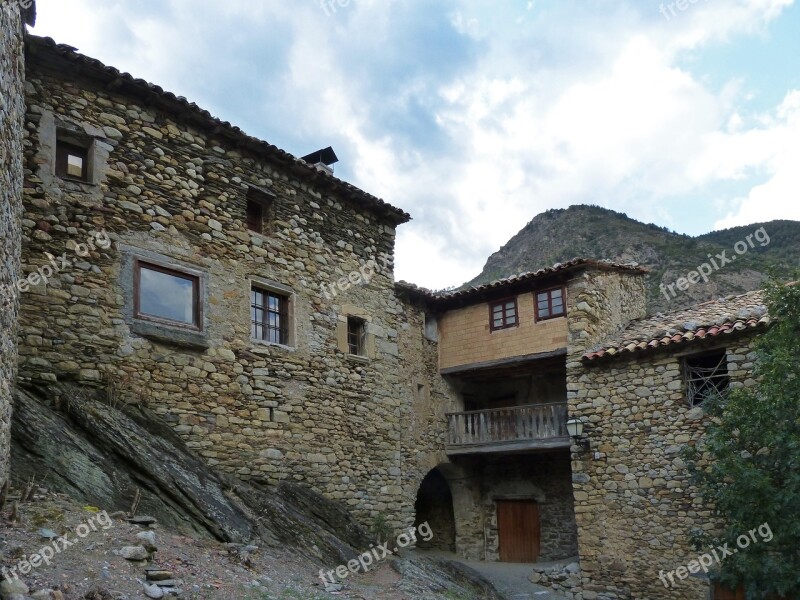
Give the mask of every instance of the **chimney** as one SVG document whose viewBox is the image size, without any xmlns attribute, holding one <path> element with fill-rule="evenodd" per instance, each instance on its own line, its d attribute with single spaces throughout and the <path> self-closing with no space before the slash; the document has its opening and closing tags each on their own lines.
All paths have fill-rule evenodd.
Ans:
<svg viewBox="0 0 800 600">
<path fill-rule="evenodd" d="M 330 145 L 329 147 L 313 152 L 300 159 L 313 166 L 318 170 L 333 176 L 334 170 L 332 165 L 338 161 L 338 158 Z"/>
</svg>

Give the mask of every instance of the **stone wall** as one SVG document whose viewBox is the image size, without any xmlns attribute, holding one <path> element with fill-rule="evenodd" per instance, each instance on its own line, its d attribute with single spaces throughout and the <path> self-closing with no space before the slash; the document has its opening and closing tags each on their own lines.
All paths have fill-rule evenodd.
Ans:
<svg viewBox="0 0 800 600">
<path fill-rule="evenodd" d="M 690 407 L 686 401 L 681 372 L 682 354 L 700 352 L 710 348 L 696 342 L 676 352 L 647 354 L 640 357 L 599 362 L 569 373 L 570 404 L 576 414 L 588 417 L 587 433 L 599 459 L 590 453 L 573 453 L 572 469 L 582 575 L 582 599 L 627 598 L 657 600 L 706 600 L 709 584 L 695 576 L 681 582 L 673 589 L 667 589 L 659 578 L 660 570 L 668 572 L 686 565 L 699 555 L 691 546 L 689 538 L 692 529 L 707 529 L 714 526 L 710 511 L 703 507 L 696 491 L 691 484 L 680 452 L 689 444 L 696 444 L 704 431 L 705 419 L 702 407 Z M 728 340 L 727 358 L 732 387 L 755 384 L 751 376 L 755 357 L 750 338 Z"/>
<path fill-rule="evenodd" d="M 29 69 L 24 244 L 28 273 L 43 275 L 22 296 L 20 342 L 20 378 L 43 383 L 69 379 L 105 388 L 111 401 L 146 402 L 171 423 L 193 449 L 214 466 L 243 478 L 274 484 L 285 478 L 308 483 L 328 497 L 342 501 L 365 523 L 383 512 L 396 527 L 411 525 L 417 488 L 428 470 L 441 461 L 447 392 L 436 372 L 436 344 L 424 337 L 424 311 L 398 300 L 394 288 L 392 264 L 395 225 L 404 219 L 380 206 L 332 192 L 323 175 L 308 175 L 309 168 L 274 159 L 234 143 L 197 119 L 159 108 L 164 102 L 143 91 L 105 85 L 75 71 L 48 48 L 39 48 Z M 203 327 L 200 333 L 173 332 L 138 322 L 132 315 L 132 265 L 137 258 L 196 273 L 202 283 Z M 292 329 L 288 344 L 271 344 L 250 340 L 250 282 L 277 287 L 291 297 Z M 91 166 L 87 182 L 58 177 L 54 165 L 55 146 L 62 135 L 85 142 Z M 267 232 L 260 235 L 245 228 L 246 195 L 251 187 L 274 195 Z M 346 315 L 366 319 L 368 356 L 350 356 L 346 351 Z M 373 273 L 364 278 L 364 265 L 373 260 Z"/>
<path fill-rule="evenodd" d="M 24 74 L 23 27 L 19 4 L 15 2 L 3 2 L 0 6 L 0 166 L 0 262 L 0 488 L 9 476 L 8 464 L 11 411 L 11 388 L 15 379 L 17 364 L 16 336 L 18 304 L 15 289 L 20 270 L 20 224 L 22 189 L 22 134 L 24 114 Z"/>
<path fill-rule="evenodd" d="M 486 461 L 482 466 L 481 481 L 483 506 L 485 511 L 484 536 L 486 546 L 484 559 L 494 561 L 500 560 L 497 521 L 497 500 L 533 500 L 538 504 L 540 523 L 540 563 L 573 557 L 578 555 L 577 535 L 573 502 L 569 455 L 565 452 L 553 452 L 517 456 L 512 459 L 505 457 Z"/>
</svg>

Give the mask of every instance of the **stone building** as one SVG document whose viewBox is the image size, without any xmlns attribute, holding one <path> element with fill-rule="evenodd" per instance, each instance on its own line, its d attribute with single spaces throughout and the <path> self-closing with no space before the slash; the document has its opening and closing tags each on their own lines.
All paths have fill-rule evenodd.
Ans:
<svg viewBox="0 0 800 600">
<path fill-rule="evenodd" d="M 570 575 L 570 594 L 584 600 L 624 598 L 699 600 L 708 596 L 709 582 L 696 578 L 668 591 L 657 575 L 687 563 L 690 528 L 713 526 L 686 478 L 678 451 L 702 435 L 702 394 L 752 383 L 752 336 L 768 323 L 759 294 L 747 294 L 668 315 L 645 316 L 645 271 L 635 266 L 579 259 L 466 290 L 436 293 L 393 281 L 395 229 L 410 218 L 405 212 L 333 176 L 331 148 L 299 159 L 220 120 L 186 100 L 44 38 L 26 36 L 25 118 L 3 130 L 15 178 L 24 173 L 24 190 L 11 186 L 11 206 L 21 198 L 24 206 L 19 225 L 8 212 L 0 226 L 8 227 L 5 277 L 14 276 L 15 240 L 22 240 L 23 278 L 3 318 L 10 320 L 19 297 L 19 382 L 45 384 L 66 379 L 105 389 L 110 402 L 148 403 L 211 465 L 241 478 L 273 484 L 290 477 L 346 504 L 366 526 L 379 517 L 398 528 L 427 520 L 435 530 L 432 545 L 473 559 L 534 562 L 580 557 L 581 573 Z M 585 438 L 572 439 L 565 428 L 570 417 L 585 423 Z M 12 377 L 11 337 L 4 340 L 1 368 Z M 19 32 L 19 17 L 4 8 L 2 23 Z M 21 91 L 21 62 L 16 77 L 10 89 Z"/>
<path fill-rule="evenodd" d="M 582 570 L 587 591 L 617 592 L 612 597 L 694 600 L 708 599 L 709 583 L 701 570 L 668 589 L 658 575 L 684 567 L 699 554 L 688 542 L 691 530 L 710 530 L 716 526 L 709 510 L 704 507 L 691 483 L 680 453 L 687 444 L 696 444 L 702 436 L 707 421 L 701 404 L 705 398 L 731 388 L 756 385 L 752 375 L 755 358 L 754 337 L 769 325 L 762 292 L 758 291 L 706 303 L 665 315 L 658 315 L 636 320 L 586 352 L 574 354 L 568 368 L 568 393 L 571 414 L 585 417 L 593 453 L 579 452 L 573 461 L 573 483 Z"/>
<path fill-rule="evenodd" d="M 692 529 L 712 529 L 716 524 L 691 485 L 680 452 L 688 444 L 697 444 L 706 425 L 702 399 L 730 388 L 753 385 L 754 336 L 769 324 L 761 291 L 723 299 L 665 315 L 645 316 L 644 273 L 635 267 L 587 260 L 577 260 L 463 291 L 436 294 L 409 287 L 406 293 L 423 297 L 431 320 L 437 320 L 440 374 L 449 384 L 452 395 L 443 460 L 422 483 L 417 503 L 418 518 L 426 518 L 458 554 L 474 559 L 532 562 L 580 557 L 580 573 L 566 572 L 552 581 L 572 598 L 585 599 L 703 600 L 726 597 L 703 572 L 682 579 L 674 574 L 699 554 L 689 544 Z M 571 439 L 566 428 L 568 416 L 585 424 L 583 438 Z M 660 574 L 673 572 L 674 586 L 666 587 Z"/>
<path fill-rule="evenodd" d="M 5 484 L 8 474 L 8 461 L 11 409 L 11 387 L 15 378 L 17 358 L 16 335 L 18 302 L 12 290 L 18 281 L 20 269 L 20 219 L 23 178 L 22 163 L 22 136 L 25 110 L 24 87 L 25 68 L 23 50 L 24 23 L 33 24 L 35 17 L 35 7 L 32 3 L 4 2 L 0 5 L 0 286 L 0 489 Z"/>
<path fill-rule="evenodd" d="M 286 477 L 309 483 L 328 496 L 346 503 L 367 522 L 384 514 L 396 526 L 412 521 L 417 484 L 412 464 L 429 439 L 446 387 L 431 376 L 436 360 L 420 360 L 428 351 L 420 311 L 399 301 L 394 291 L 393 258 L 395 227 L 409 219 L 406 213 L 334 177 L 326 164 L 309 164 L 214 118 L 195 105 L 45 38 L 27 37 L 27 98 L 24 211 L 22 226 L 26 274 L 37 278 L 21 295 L 19 380 L 42 383 L 68 379 L 106 388 L 115 400 L 150 403 L 208 463 L 243 478 L 275 483 Z"/>
</svg>

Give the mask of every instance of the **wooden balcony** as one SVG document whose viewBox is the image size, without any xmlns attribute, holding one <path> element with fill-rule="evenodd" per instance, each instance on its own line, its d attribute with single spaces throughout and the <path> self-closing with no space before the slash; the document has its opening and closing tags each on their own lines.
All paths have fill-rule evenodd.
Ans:
<svg viewBox="0 0 800 600">
<path fill-rule="evenodd" d="M 447 414 L 448 426 L 447 453 L 451 455 L 545 450 L 570 447 L 571 442 L 566 429 L 567 415 L 567 403 L 547 403 L 454 413 Z"/>
</svg>

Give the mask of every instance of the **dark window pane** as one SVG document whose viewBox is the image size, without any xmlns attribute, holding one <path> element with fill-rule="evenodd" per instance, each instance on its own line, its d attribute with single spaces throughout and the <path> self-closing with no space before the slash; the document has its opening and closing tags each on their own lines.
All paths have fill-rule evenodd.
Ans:
<svg viewBox="0 0 800 600">
<path fill-rule="evenodd" d="M 196 278 L 186 278 L 155 270 L 141 264 L 139 282 L 139 313 L 188 324 L 196 324 L 195 295 Z"/>
<path fill-rule="evenodd" d="M 288 337 L 287 320 L 285 316 L 288 298 L 263 290 L 259 290 L 253 287 L 251 296 L 252 300 L 252 332 L 255 339 L 276 343 L 284 344 L 288 343 Z"/>
<path fill-rule="evenodd" d="M 263 229 L 263 207 L 259 202 L 248 199 L 246 211 L 247 227 L 249 229 L 256 232 L 261 233 Z"/>
</svg>

